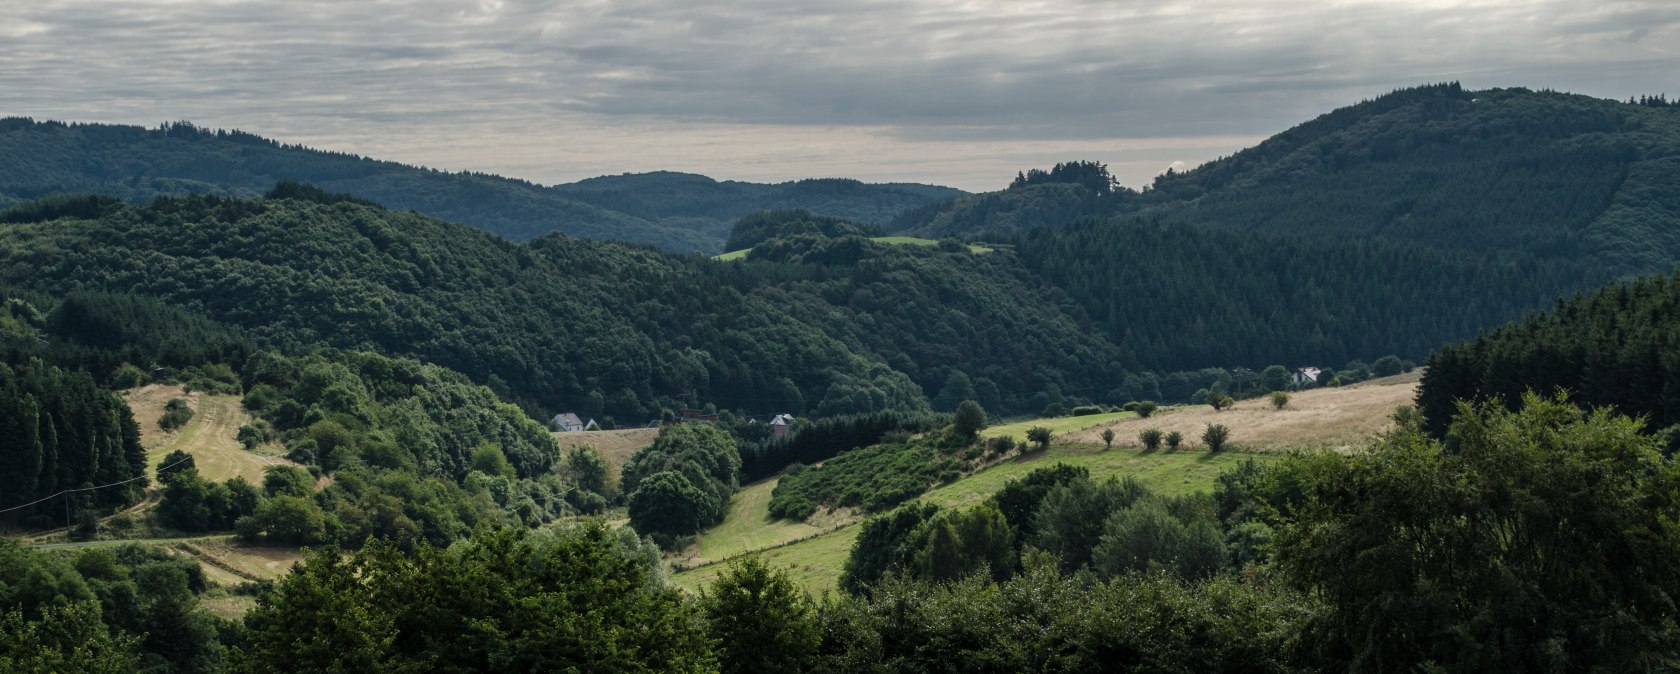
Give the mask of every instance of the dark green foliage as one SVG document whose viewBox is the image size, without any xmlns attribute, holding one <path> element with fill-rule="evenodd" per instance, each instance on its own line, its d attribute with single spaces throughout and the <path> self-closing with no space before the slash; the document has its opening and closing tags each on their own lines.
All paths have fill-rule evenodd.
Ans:
<svg viewBox="0 0 1680 674">
<path fill-rule="evenodd" d="M 57 192 L 98 192 L 138 203 L 165 195 L 214 194 L 312 200 L 330 204 L 343 199 L 327 192 L 346 192 L 400 210 L 414 210 L 447 220 L 466 223 L 514 240 L 527 240 L 552 231 L 597 238 L 651 243 L 675 251 L 719 252 L 730 221 L 758 210 L 803 208 L 824 215 L 883 224 L 902 211 L 963 194 L 950 188 L 908 184 L 865 184 L 850 180 L 811 180 L 773 185 L 716 181 L 700 176 L 660 172 L 598 178 L 552 187 L 480 173 L 452 173 L 283 144 L 243 132 L 205 129 L 177 121 L 154 129 L 96 124 L 67 124 L 10 118 L 0 128 L 0 155 L 14 160 L 0 170 L 0 204 Z M 47 204 L 22 206 L 4 218 L 92 217 L 107 203 L 78 195 Z"/>
<path fill-rule="evenodd" d="M 1314 619 L 1306 642 L 1316 646 L 1328 670 L 1409 671 L 1423 666 L 1442 671 L 1645 671 L 1668 668 L 1680 652 L 1674 592 L 1680 585 L 1680 471 L 1660 454 L 1655 439 L 1638 433 L 1639 422 L 1604 411 L 1584 413 L 1563 401 L 1529 396 L 1519 413 L 1492 406 L 1468 409 L 1450 427 L 1444 444 L 1403 428 L 1367 451 L 1346 455 L 1326 453 L 1296 457 L 1278 471 L 1297 474 L 1308 498 L 1278 535 L 1276 565 L 1292 583 L 1323 598 L 1328 608 Z"/>
<path fill-rule="evenodd" d="M 868 414 L 825 417 L 807 425 L 798 426 L 781 438 L 766 438 L 759 442 L 742 442 L 739 447 L 742 461 L 741 476 L 744 481 L 751 482 L 770 477 L 793 463 L 812 464 L 824 461 L 844 452 L 882 442 L 891 433 L 916 434 L 930 431 L 944 424 L 938 416 L 883 411 Z"/>
<path fill-rule="evenodd" d="M 158 422 L 160 428 L 167 431 L 173 431 L 186 425 L 193 417 L 195 412 L 183 398 L 172 398 L 166 402 L 165 409 Z"/>
<path fill-rule="evenodd" d="M 346 557 L 329 550 L 309 556 L 299 568 L 258 599 L 258 605 L 247 617 L 247 643 L 233 670 L 244 672 L 412 671 L 555 671 L 603 669 L 628 672 L 717 671 L 704 622 L 679 591 L 661 586 L 656 556 L 649 558 L 635 538 L 626 539 L 596 522 L 543 533 L 504 530 L 485 534 L 446 550 L 423 545 L 407 555 L 389 544 L 375 544 Z"/>
<path fill-rule="evenodd" d="M 788 578 L 786 571 L 771 568 L 755 555 L 735 563 L 703 592 L 699 602 L 723 672 L 744 674 L 769 673 L 795 673 L 807 671 L 821 642 L 821 627 L 810 598 Z"/>
<path fill-rule="evenodd" d="M 1039 184 L 1068 183 L 1081 185 L 1098 196 L 1105 196 L 1118 191 L 1131 191 L 1120 187 L 1117 181 L 1102 163 L 1091 161 L 1076 161 L 1056 164 L 1050 171 L 1032 169 L 1023 174 L 1019 173 L 1014 181 L 1009 185 L 1009 189 L 1016 190 Z"/>
<path fill-rule="evenodd" d="M 732 409 L 822 415 L 927 410 L 926 394 L 942 385 L 953 368 L 968 372 L 981 405 L 998 414 L 1038 409 L 1034 396 L 1052 387 L 1091 389 L 1125 379 L 1126 352 L 1082 327 L 1076 311 L 1056 291 L 1043 289 L 1008 251 L 975 254 L 932 247 L 871 245 L 856 264 L 722 263 L 552 235 L 520 247 L 456 225 L 348 202 L 327 204 L 291 199 L 256 201 L 193 197 L 122 209 L 98 219 L 19 225 L 0 230 L 0 281 L 55 295 L 117 289 L 193 310 L 244 330 L 266 345 L 327 343 L 416 358 L 463 372 L 542 418 L 585 401 L 598 400 L 603 414 L 636 421 L 701 400 Z M 145 354 L 114 353 L 91 372 L 111 373 L 123 362 L 150 363 Z M 244 359 L 202 358 L 194 362 L 242 363 Z"/>
<path fill-rule="evenodd" d="M 1374 376 L 1381 377 L 1396 375 L 1408 370 L 1404 363 L 1396 355 L 1389 355 L 1378 359 L 1371 364 L 1371 371 Z"/>
<path fill-rule="evenodd" d="M 192 456 L 183 450 L 174 450 L 165 455 L 159 462 L 156 472 L 156 478 L 159 483 L 166 486 L 172 483 L 175 476 L 188 471 L 196 472 L 196 461 Z"/>
<path fill-rule="evenodd" d="M 913 563 L 917 549 L 907 544 L 911 537 L 941 511 L 936 505 L 923 503 L 911 503 L 882 516 L 869 519 L 864 522 L 848 556 L 839 583 L 841 588 L 854 594 L 866 593 L 876 582 L 894 572 L 901 573 Z"/>
<path fill-rule="evenodd" d="M 1071 582 L 1058 574 L 1053 560 L 1029 561 L 1022 575 L 999 585 L 976 576 L 944 585 L 898 578 L 878 584 L 867 597 L 840 596 L 822 610 L 825 639 L 816 671 L 837 672 L 873 671 L 900 672 L 959 671 L 1036 672 L 1142 671 L 1153 672 L 1293 672 L 1301 666 L 1294 656 L 1294 640 L 1312 607 L 1304 598 L 1274 585 L 1218 580 L 1203 584 L 1185 584 L 1173 578 L 1146 575 L 1105 582 Z"/>
<path fill-rule="evenodd" d="M 1037 445 L 1038 451 L 1046 451 L 1053 437 L 1052 431 L 1048 428 L 1042 427 L 1031 427 L 1026 433 L 1027 440 L 1031 441 Z"/>
<path fill-rule="evenodd" d="M 1291 378 L 1289 370 L 1281 365 L 1272 365 L 1265 368 L 1260 375 L 1259 384 L 1263 390 L 1270 392 L 1283 391 L 1291 387 Z"/>
<path fill-rule="evenodd" d="M 1136 405 L 1135 411 L 1140 418 L 1148 418 L 1159 408 L 1158 404 L 1152 400 L 1143 400 Z"/>
<path fill-rule="evenodd" d="M 199 565 L 163 550 L 132 545 L 62 552 L 32 551 L 9 539 L 0 539 L 0 603 L 7 615 L 0 619 L 0 669 L 7 671 L 58 672 L 215 672 L 223 670 L 223 647 L 219 636 L 229 626 L 199 608 L 198 597 L 208 586 Z"/>
<path fill-rule="evenodd" d="M 126 404 L 109 390 L 98 387 L 86 372 L 69 372 L 34 359 L 14 365 L 0 364 L 0 466 L 0 509 L 20 506 L 51 496 L 63 490 L 120 483 L 145 475 L 145 452 L 140 444 L 139 429 Z M 134 502 L 144 485 L 143 479 L 112 487 L 74 494 L 76 508 L 108 509 Z M 65 502 L 53 499 L 0 514 L 0 521 L 37 525 L 63 521 Z"/>
<path fill-rule="evenodd" d="M 1140 499 L 1130 506 L 1110 513 L 1103 526 L 1101 538 L 1091 553 L 1092 565 L 1105 575 L 1166 571 L 1186 580 L 1202 580 L 1224 569 L 1227 551 L 1218 520 L 1212 517 L 1211 503 L 1206 497 L 1193 497 L 1172 501 L 1156 497 Z"/>
<path fill-rule="evenodd" d="M 877 512 L 888 509 L 924 493 L 946 474 L 959 475 L 967 468 L 962 461 L 950 455 L 939 437 L 921 436 L 900 444 L 882 444 L 847 452 L 826 461 L 823 465 L 784 475 L 775 487 L 769 506 L 769 514 L 773 517 L 802 520 L 814 513 L 820 507 L 852 507 L 867 512 Z"/>
<path fill-rule="evenodd" d="M 986 427 L 987 419 L 986 413 L 978 403 L 972 400 L 965 400 L 957 407 L 953 420 L 953 428 L 959 437 L 971 440 L 977 436 L 979 431 Z"/>
<path fill-rule="evenodd" d="M 1158 449 L 1164 437 L 1163 432 L 1156 428 L 1150 428 L 1140 432 L 1139 437 L 1139 441 L 1142 445 L 1145 451 L 1154 451 Z"/>
<path fill-rule="evenodd" d="M 241 477 L 223 483 L 205 481 L 192 466 L 186 465 L 176 470 L 165 484 L 163 497 L 158 507 L 158 520 L 166 526 L 186 532 L 230 531 L 239 519 L 258 512 L 262 497 L 255 487 Z"/>
<path fill-rule="evenodd" d="M 1112 514 L 1124 510 L 1149 494 L 1148 490 L 1131 478 L 1121 481 L 1114 478 L 1097 484 L 1081 474 L 1078 478 L 1065 480 L 1048 490 L 1032 514 L 1031 537 L 1023 541 L 1056 556 L 1065 570 L 1071 572 L 1087 565 L 1104 532 L 1104 524 Z"/>
<path fill-rule="evenodd" d="M 788 238 L 803 234 L 813 234 L 827 238 L 839 238 L 851 236 L 871 237 L 884 235 L 880 228 L 851 222 L 837 218 L 816 216 L 806 211 L 794 210 L 790 211 L 763 211 L 746 216 L 735 222 L 723 247 L 724 251 L 734 251 L 752 248 L 771 239 Z"/>
<path fill-rule="evenodd" d="M 1089 470 L 1083 467 L 1059 463 L 1050 467 L 1037 469 L 1020 479 L 1011 481 L 989 498 L 997 507 L 1016 534 L 1016 542 L 1025 542 L 1036 538 L 1035 514 L 1046 495 L 1057 486 L 1071 482 L 1089 480 Z"/>
<path fill-rule="evenodd" d="M 1514 410 L 1526 391 L 1549 392 L 1561 389 L 1570 391 L 1573 399 L 1584 405 L 1612 406 L 1627 414 L 1646 416 L 1651 429 L 1664 429 L 1680 422 L 1680 322 L 1680 277 L 1656 276 L 1629 281 L 1560 302 L 1552 311 L 1538 314 L 1470 342 L 1442 347 L 1427 360 L 1417 401 L 1429 434 L 1440 438 L 1457 411 L 1457 401 L 1495 398 Z"/>
<path fill-rule="evenodd" d="M 1172 431 L 1166 434 L 1164 439 L 1167 445 L 1169 452 L 1178 449 L 1183 440 L 1183 435 L 1177 431 Z"/>
<path fill-rule="evenodd" d="M 908 536 L 904 544 L 914 551 L 906 571 L 913 577 L 937 581 L 950 581 L 976 574 L 1001 581 L 1013 574 L 1016 564 L 1016 545 L 1014 533 L 995 504 L 988 502 L 962 511 L 945 511 L 925 522 Z"/>
<path fill-rule="evenodd" d="M 729 502 L 737 487 L 741 463 L 735 441 L 727 432 L 713 425 L 692 423 L 664 426 L 652 445 L 635 453 L 621 471 L 621 488 L 629 497 L 631 523 L 639 533 L 675 536 L 691 534 L 720 522 L 727 513 Z"/>
<path fill-rule="evenodd" d="M 1217 452 L 1224 448 L 1230 437 L 1230 429 L 1226 426 L 1222 424 L 1208 424 L 1201 437 L 1202 441 L 1206 444 L 1210 452 Z"/>
<path fill-rule="evenodd" d="M 1282 391 L 1273 391 L 1269 396 L 1269 402 L 1273 405 L 1275 409 L 1281 410 L 1287 406 L 1291 399 L 1289 393 Z"/>
<path fill-rule="evenodd" d="M 87 370 L 114 388 L 129 388 L 151 380 L 195 384 L 196 389 L 237 394 L 237 380 L 229 381 L 222 363 L 242 363 L 253 350 L 250 341 L 237 331 L 191 311 L 152 298 L 129 294 L 75 291 L 60 295 L 42 295 L 24 291 L 0 291 L 0 296 L 8 296 L 30 308 L 41 307 L 45 314 L 35 334 L 18 339 L 0 329 L 0 351 L 10 363 L 36 357 L 63 368 Z"/>
</svg>

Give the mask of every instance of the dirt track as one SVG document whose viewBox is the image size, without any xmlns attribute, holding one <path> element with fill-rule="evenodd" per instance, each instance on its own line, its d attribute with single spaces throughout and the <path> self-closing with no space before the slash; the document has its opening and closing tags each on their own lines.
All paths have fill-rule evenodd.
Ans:
<svg viewBox="0 0 1680 674">
<path fill-rule="evenodd" d="M 159 461 L 171 451 L 182 450 L 191 455 L 201 476 L 214 481 L 222 481 L 238 476 L 260 485 L 265 467 L 275 465 L 290 465 L 289 461 L 279 457 L 245 449 L 237 439 L 238 427 L 251 421 L 237 396 L 209 395 L 198 392 L 185 394 L 180 387 L 153 384 L 123 393 L 141 428 L 143 446 L 147 448 L 149 472 L 153 474 Z M 184 427 L 174 432 L 163 431 L 157 424 L 167 401 L 173 398 L 184 398 L 195 413 L 191 421 Z"/>
</svg>

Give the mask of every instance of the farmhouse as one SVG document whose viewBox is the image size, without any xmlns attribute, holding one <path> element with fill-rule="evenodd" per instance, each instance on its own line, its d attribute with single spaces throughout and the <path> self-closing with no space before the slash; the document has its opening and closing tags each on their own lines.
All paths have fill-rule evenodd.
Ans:
<svg viewBox="0 0 1680 674">
<path fill-rule="evenodd" d="M 601 429 L 594 419 L 583 420 L 576 413 L 558 413 L 550 422 L 550 426 L 553 430 L 563 432 L 578 432 Z"/>
<path fill-rule="evenodd" d="M 1293 383 L 1297 385 L 1305 385 L 1317 383 L 1321 372 L 1319 368 L 1311 366 L 1297 368 L 1292 377 Z"/>
<path fill-rule="evenodd" d="M 793 416 L 789 414 L 779 414 L 774 417 L 770 423 L 772 431 L 773 437 L 781 437 L 787 434 L 794 420 Z"/>
</svg>

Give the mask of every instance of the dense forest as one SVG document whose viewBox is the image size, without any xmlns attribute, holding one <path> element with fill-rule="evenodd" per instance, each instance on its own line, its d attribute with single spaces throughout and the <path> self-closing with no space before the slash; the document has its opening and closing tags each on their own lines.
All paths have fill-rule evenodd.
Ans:
<svg viewBox="0 0 1680 674">
<path fill-rule="evenodd" d="M 90 375 L 49 365 L 37 359 L 14 364 L 0 363 L 0 462 L 6 466 L 0 477 L 0 522 L 34 525 L 63 522 L 68 514 L 126 504 L 137 499 L 144 486 L 145 453 L 140 444 L 139 429 L 126 404 L 109 390 L 99 387 Z M 61 491 L 127 482 L 117 487 L 76 493 L 73 504 L 52 497 Z"/>
<path fill-rule="evenodd" d="M 1141 369 L 1166 372 L 1213 366 L 1265 367 L 1268 363 L 1317 363 L 1326 367 L 1389 353 L 1419 360 L 1441 343 L 1477 334 L 1549 303 L 1570 292 L 1611 280 L 1611 272 L 1586 259 L 1545 259 L 1520 252 L 1501 258 L 1407 243 L 1378 240 L 1337 242 L 1286 233 L 1242 232 L 1169 225 L 1152 219 L 1085 221 L 1054 231 L 1039 228 L 1015 245 L 1022 262 L 1039 277 L 1064 291 L 1113 342 L 1129 349 Z"/>
<path fill-rule="evenodd" d="M 1442 435 L 1457 412 L 1457 402 L 1495 399 L 1513 407 L 1521 405 L 1525 392 L 1548 394 L 1565 390 L 1577 404 L 1610 407 L 1645 418 L 1649 429 L 1666 431 L 1671 450 L 1680 443 L 1673 430 L 1680 421 L 1680 286 L 1680 276 L 1652 276 L 1613 285 L 1561 301 L 1551 311 L 1534 315 L 1471 341 L 1446 345 L 1430 356 L 1417 400 L 1432 433 Z"/>
<path fill-rule="evenodd" d="M 1680 474 L 1634 419 L 1529 395 L 1515 412 L 1498 405 L 1467 407 L 1452 423 L 1446 442 L 1427 437 L 1416 414 L 1396 414 L 1396 428 L 1358 452 L 1304 451 L 1264 465 L 1250 462 L 1220 476 L 1212 493 L 1167 496 L 1125 479 L 1094 480 L 1080 468 L 1050 464 L 967 508 L 908 505 L 865 523 L 845 563 L 843 592 L 813 599 L 783 572 L 747 556 L 694 596 L 665 584 L 657 550 L 633 534 L 590 520 L 541 530 L 487 529 L 449 547 L 376 541 L 350 553 L 322 549 L 273 586 L 258 588 L 257 606 L 238 623 L 205 612 L 196 568 L 135 548 L 34 552 L 0 540 L 0 594 L 10 613 L 0 623 L 0 664 L 13 670 L 202 672 L 513 671 L 611 664 L 624 671 L 1090 671 L 1117 667 L 1150 671 L 1644 671 L 1664 669 L 1680 655 L 1674 604 L 1680 536 Z"/>
<path fill-rule="evenodd" d="M 1300 235 L 1316 241 L 1387 241 L 1486 255 L 1529 255 L 1552 260 L 1590 259 L 1616 273 L 1663 271 L 1680 260 L 1680 190 L 1670 178 L 1680 165 L 1680 118 L 1674 107 L 1523 89 L 1467 90 L 1455 83 L 1406 89 L 1325 114 L 1232 155 L 1184 172 L 1167 172 L 1142 189 L 1106 188 L 1101 164 L 1074 162 L 1020 176 L 1006 190 L 972 195 L 905 212 L 888 229 L 925 236 L 1019 237 L 1038 227 L 1057 229 L 1081 220 L 1141 217 L 1165 227 L 1192 227 Z"/>
<path fill-rule="evenodd" d="M 886 409 L 921 410 L 955 372 L 971 379 L 980 401 L 997 412 L 1037 411 L 1065 396 L 1103 392 L 1123 382 L 1128 355 L 1085 327 L 1077 308 L 1054 290 L 1042 289 L 1009 251 L 974 254 L 965 247 L 885 246 L 854 237 L 790 242 L 783 250 L 790 255 L 833 241 L 849 241 L 855 253 L 841 265 L 763 260 L 727 263 L 553 235 L 520 246 L 458 225 L 320 195 L 311 199 L 164 198 L 145 206 L 122 206 L 89 220 L 67 200 L 57 212 L 26 204 L 36 221 L 12 223 L 1 230 L 0 282 L 51 295 L 122 291 L 189 308 L 270 346 L 323 344 L 413 357 L 463 372 L 542 419 L 562 408 L 639 425 L 667 410 L 713 404 L 752 414 L 856 414 Z"/>
<path fill-rule="evenodd" d="M 809 180 L 779 184 L 720 182 L 701 176 L 666 172 L 604 177 L 551 187 L 482 173 L 453 173 L 284 144 L 249 133 L 207 129 L 184 122 L 165 123 L 156 128 L 98 124 L 72 124 L 9 117 L 0 121 L 0 190 L 0 207 L 55 193 L 95 192 L 139 203 L 160 196 L 207 194 L 255 197 L 282 180 L 302 181 L 376 201 L 398 210 L 414 210 L 444 219 L 468 224 L 519 242 L 555 231 L 589 238 L 646 243 L 677 252 L 719 253 L 731 220 L 765 209 L 805 209 L 821 214 L 883 224 L 903 211 L 962 194 L 950 188 L 911 184 L 870 185 L 851 180 Z"/>
</svg>

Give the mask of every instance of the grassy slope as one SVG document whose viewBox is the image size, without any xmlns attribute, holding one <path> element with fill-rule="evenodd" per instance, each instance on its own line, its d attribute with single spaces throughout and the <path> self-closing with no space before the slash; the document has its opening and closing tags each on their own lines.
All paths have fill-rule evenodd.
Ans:
<svg viewBox="0 0 1680 674">
<path fill-rule="evenodd" d="M 938 241 L 929 239 L 905 236 L 888 236 L 884 237 L 872 237 L 870 241 L 892 245 L 911 245 L 930 246 L 937 245 Z M 714 256 L 713 260 L 724 261 L 743 260 L 752 249 L 748 248 L 729 252 Z M 970 244 L 969 247 L 970 251 L 977 254 L 991 252 L 991 248 L 983 246 Z"/>
<path fill-rule="evenodd" d="M 1322 389 L 1295 393 L 1289 407 L 1276 411 L 1266 399 L 1248 400 L 1217 414 L 1207 406 L 1175 408 L 1143 420 L 1130 413 L 1033 420 L 993 427 L 983 434 L 1023 437 L 1027 428 L 1046 425 L 1057 437 L 1048 451 L 1011 459 L 924 494 L 919 500 L 949 507 L 977 505 L 1007 483 L 1041 467 L 1063 462 L 1087 468 L 1095 479 L 1130 475 L 1160 494 L 1181 494 L 1211 489 L 1216 476 L 1245 460 L 1271 461 L 1286 447 L 1321 446 L 1342 447 L 1384 429 L 1395 406 L 1411 402 L 1418 376 L 1416 372 L 1337 389 Z M 724 524 L 702 535 L 698 553 L 692 552 L 679 562 L 690 565 L 755 550 L 770 564 L 788 568 L 793 578 L 815 596 L 834 587 L 858 530 L 855 518 L 830 518 L 839 527 L 811 537 L 816 525 L 768 520 L 766 507 L 774 479 L 752 485 L 738 495 Z M 1207 422 L 1230 425 L 1235 447 L 1254 451 L 1226 451 L 1214 456 L 1196 449 L 1146 452 L 1137 447 L 1137 433 L 1148 426 L 1181 431 L 1196 445 Z M 672 579 L 681 587 L 697 591 L 728 567 L 727 563 L 716 563 L 673 574 Z M 1103 450 L 1099 436 L 1103 428 L 1116 428 L 1115 449 Z"/>
<path fill-rule="evenodd" d="M 238 428 L 251 421 L 238 396 L 208 395 L 198 391 L 187 395 L 180 387 L 154 384 L 124 392 L 124 396 L 141 428 L 143 446 L 147 449 L 149 474 L 155 477 L 155 469 L 164 456 L 175 450 L 182 450 L 191 455 L 201 476 L 211 481 L 223 481 L 238 476 L 258 485 L 262 482 L 264 468 L 274 465 L 291 465 L 286 459 L 273 455 L 279 452 L 278 446 L 258 447 L 258 451 L 246 450 L 237 439 Z M 187 425 L 173 432 L 162 431 L 157 424 L 166 403 L 173 398 L 185 398 L 195 413 Z"/>
<path fill-rule="evenodd" d="M 652 444 L 659 431 L 656 427 L 605 431 L 558 432 L 552 433 L 563 451 L 582 445 L 589 445 L 599 452 L 609 465 L 609 479 L 612 484 L 616 485 L 623 466 L 635 452 Z"/>
</svg>

